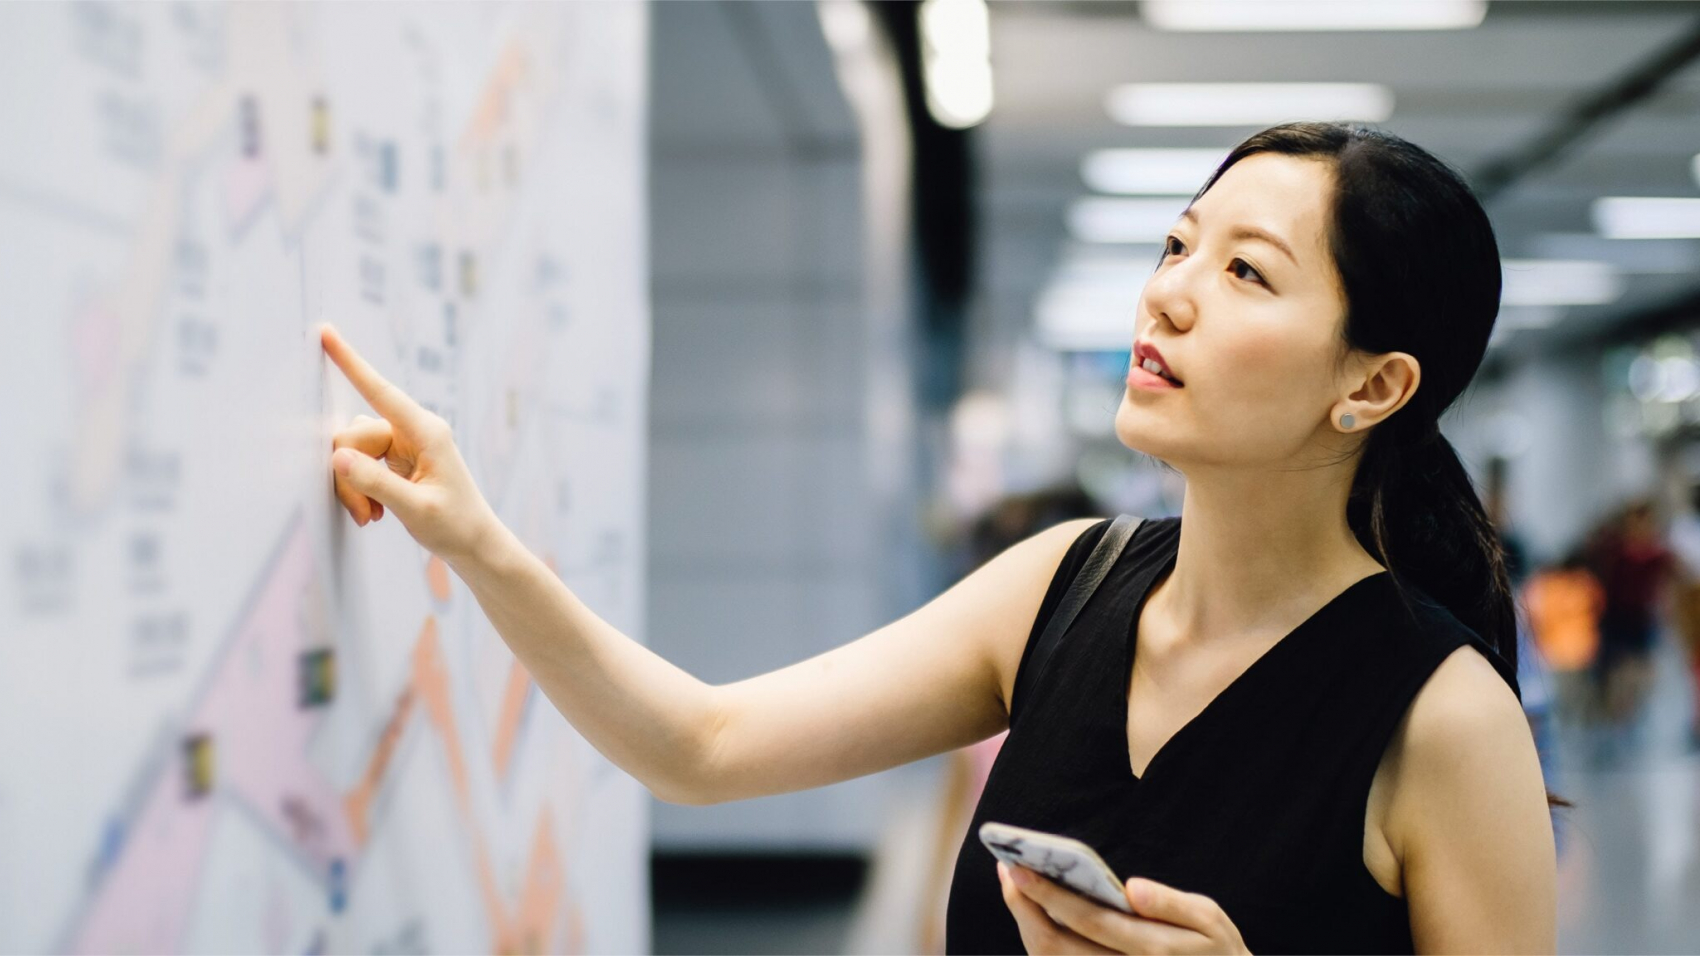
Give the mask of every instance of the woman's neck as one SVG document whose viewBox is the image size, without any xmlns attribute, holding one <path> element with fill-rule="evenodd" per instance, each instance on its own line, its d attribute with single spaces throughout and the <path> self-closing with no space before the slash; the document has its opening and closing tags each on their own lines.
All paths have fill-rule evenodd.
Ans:
<svg viewBox="0 0 1700 956">
<path fill-rule="evenodd" d="M 1335 466 L 1308 470 L 1254 472 L 1190 468 L 1182 512 L 1179 548 L 1174 569 L 1151 599 L 1179 632 L 1197 637 L 1283 634 L 1356 581 L 1382 570 L 1380 564 L 1363 549 L 1349 528 L 1345 515 L 1351 480 L 1351 469 Z"/>
</svg>

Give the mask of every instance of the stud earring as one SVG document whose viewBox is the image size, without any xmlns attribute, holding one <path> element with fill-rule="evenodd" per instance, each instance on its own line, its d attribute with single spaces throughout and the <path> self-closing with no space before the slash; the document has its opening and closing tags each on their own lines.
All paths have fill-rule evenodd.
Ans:
<svg viewBox="0 0 1700 956">
<path fill-rule="evenodd" d="M 1340 420 L 1341 429 L 1350 430 L 1354 427 L 1355 419 L 1351 413 L 1343 413 Z"/>
</svg>

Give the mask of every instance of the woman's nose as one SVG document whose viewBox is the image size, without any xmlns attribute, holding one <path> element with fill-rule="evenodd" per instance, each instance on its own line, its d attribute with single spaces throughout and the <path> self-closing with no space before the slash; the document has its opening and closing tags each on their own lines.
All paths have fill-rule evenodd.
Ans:
<svg viewBox="0 0 1700 956">
<path fill-rule="evenodd" d="M 1195 317 L 1194 297 L 1191 286 L 1196 280 L 1189 267 L 1194 260 L 1189 259 L 1176 263 L 1165 264 L 1146 282 L 1142 294 L 1145 311 L 1154 318 L 1165 321 L 1180 331 L 1190 329 Z"/>
</svg>

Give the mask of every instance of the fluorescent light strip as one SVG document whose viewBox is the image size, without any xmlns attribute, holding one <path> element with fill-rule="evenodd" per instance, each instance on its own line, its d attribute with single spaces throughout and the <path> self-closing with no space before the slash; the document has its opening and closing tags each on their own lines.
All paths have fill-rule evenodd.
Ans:
<svg viewBox="0 0 1700 956">
<path fill-rule="evenodd" d="M 1429 30 L 1474 28 L 1482 22 L 1487 8 L 1486 0 L 1144 0 L 1140 9 L 1146 24 L 1163 31 L 1319 31 L 1342 30 Z"/>
<path fill-rule="evenodd" d="M 1046 347 L 1061 351 L 1127 350 L 1131 347 L 1136 314 L 1145 279 L 1145 271 L 1130 271 L 1111 276 L 1087 278 L 1060 278 L 1051 282 L 1040 296 L 1035 307 L 1035 331 L 1037 339 Z"/>
<path fill-rule="evenodd" d="M 1546 305 L 1536 305 L 1516 306 L 1505 306 L 1499 312 L 1495 323 L 1493 339 L 1502 339 L 1507 332 L 1520 330 L 1549 328 L 1557 323 L 1563 316 L 1564 310 L 1556 306 Z"/>
<path fill-rule="evenodd" d="M 1613 302 L 1624 294 L 1624 282 L 1617 268 L 1606 262 L 1574 260 L 1502 260 L 1502 306 L 1526 306 L 1597 305 Z"/>
<path fill-rule="evenodd" d="M 1686 274 L 1700 271 L 1700 244 L 1691 239 L 1670 239 L 1658 241 L 1621 242 L 1593 233 L 1555 233 L 1537 233 L 1523 246 L 1532 258 L 1555 259 L 1582 259 L 1609 263 L 1624 275 Z"/>
<path fill-rule="evenodd" d="M 1700 198 L 1630 197 L 1602 197 L 1594 201 L 1591 211 L 1596 230 L 1603 236 L 1616 239 L 1691 238 L 1700 237 Z"/>
<path fill-rule="evenodd" d="M 1122 148 L 1094 150 L 1082 159 L 1081 174 L 1087 185 L 1097 192 L 1117 194 L 1170 195 L 1192 196 L 1226 156 L 1229 149 Z"/>
<path fill-rule="evenodd" d="M 923 73 L 929 112 L 941 125 L 959 129 L 971 127 L 987 119 L 993 104 L 993 86 L 989 54 L 989 19 L 985 0 L 923 0 L 918 13 L 923 42 Z"/>
<path fill-rule="evenodd" d="M 1110 116 L 1119 123 L 1136 127 L 1261 126 L 1290 121 L 1348 121 L 1383 122 L 1393 114 L 1394 93 L 1384 85 L 1361 83 L 1134 83 L 1117 86 L 1108 93 L 1105 104 Z"/>
<path fill-rule="evenodd" d="M 1093 243 L 1161 243 L 1187 205 L 1186 198 L 1132 198 L 1088 197 L 1074 201 L 1067 213 L 1068 227 L 1073 237 L 1079 241 Z"/>
<path fill-rule="evenodd" d="M 1059 351 L 1126 351 L 1132 346 L 1134 327 L 1132 310 L 1121 312 L 1107 308 L 1081 306 L 1039 312 L 1034 337 L 1045 347 Z"/>
</svg>

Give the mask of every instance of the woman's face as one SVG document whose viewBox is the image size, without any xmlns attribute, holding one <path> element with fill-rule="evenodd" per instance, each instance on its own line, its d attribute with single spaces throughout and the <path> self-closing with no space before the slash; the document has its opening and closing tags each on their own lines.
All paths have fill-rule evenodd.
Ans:
<svg viewBox="0 0 1700 956">
<path fill-rule="evenodd" d="M 1189 464 L 1241 466 L 1302 466 L 1307 445 L 1328 422 L 1331 408 L 1342 396 L 1339 357 L 1345 302 L 1327 240 L 1333 169 L 1324 161 L 1259 152 L 1236 163 L 1174 224 L 1157 270 L 1145 285 L 1136 316 L 1134 360 L 1115 422 L 1118 437 L 1126 446 L 1162 459 L 1183 472 Z M 1139 370 L 1144 345 L 1156 348 L 1179 388 Z"/>
</svg>

